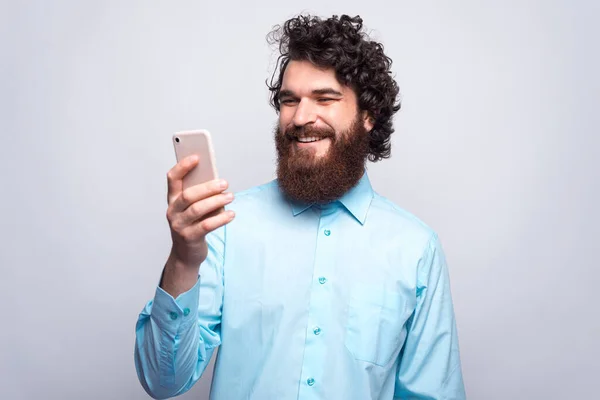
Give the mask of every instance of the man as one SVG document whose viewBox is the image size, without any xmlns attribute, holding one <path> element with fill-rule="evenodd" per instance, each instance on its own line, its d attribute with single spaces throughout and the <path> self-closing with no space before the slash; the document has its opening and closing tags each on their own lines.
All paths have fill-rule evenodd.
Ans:
<svg viewBox="0 0 600 400">
<path fill-rule="evenodd" d="M 279 121 L 274 135 L 278 157 L 277 180 L 232 196 L 225 193 L 226 182 L 211 182 L 182 191 L 182 177 L 198 163 L 194 159 L 181 160 L 168 174 L 168 218 L 174 243 L 154 298 L 141 313 L 136 328 L 135 362 L 141 384 L 153 398 L 167 398 L 186 392 L 201 377 L 215 349 L 219 347 L 211 393 L 213 399 L 465 399 L 447 267 L 437 234 L 416 218 L 373 191 L 365 170 L 365 160 L 376 161 L 389 157 L 393 114 L 399 110 L 397 86 L 390 73 L 391 60 L 384 55 L 382 46 L 365 37 L 360 17 L 333 17 L 325 20 L 309 16 L 300 16 L 275 29 L 270 37 L 280 44 L 279 77 L 269 85 Z M 215 215 L 211 212 L 223 206 L 228 210 Z"/>
</svg>

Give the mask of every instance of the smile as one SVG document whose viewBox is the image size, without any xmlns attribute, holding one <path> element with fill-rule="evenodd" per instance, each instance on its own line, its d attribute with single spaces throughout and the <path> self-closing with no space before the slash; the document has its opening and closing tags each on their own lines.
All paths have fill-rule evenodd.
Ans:
<svg viewBox="0 0 600 400">
<path fill-rule="evenodd" d="M 322 139 L 314 137 L 307 137 L 305 138 L 297 138 L 296 140 L 301 143 L 307 143 L 316 142 L 322 140 Z"/>
</svg>

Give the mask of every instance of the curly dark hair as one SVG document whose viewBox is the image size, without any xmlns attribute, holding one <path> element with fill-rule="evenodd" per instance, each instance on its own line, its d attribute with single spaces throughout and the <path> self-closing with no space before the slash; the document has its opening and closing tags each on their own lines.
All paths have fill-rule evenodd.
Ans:
<svg viewBox="0 0 600 400">
<path fill-rule="evenodd" d="M 277 61 L 277 66 L 270 81 L 267 85 L 270 91 L 270 103 L 279 113 L 280 109 L 279 95 L 285 71 L 291 60 L 308 61 L 319 67 L 334 67 L 338 81 L 354 90 L 357 96 L 358 108 L 363 111 L 367 111 L 373 122 L 373 128 L 369 135 L 369 151 L 368 158 L 372 163 L 391 156 L 390 136 L 394 131 L 392 120 L 393 115 L 400 110 L 400 101 L 397 100 L 399 88 L 390 71 L 392 60 L 384 54 L 383 45 L 369 39 L 368 35 L 362 31 L 363 21 L 360 16 L 350 17 L 346 15 L 332 17 L 324 20 L 316 16 L 300 15 L 285 22 L 282 26 L 276 25 L 266 38 L 270 44 L 279 44 L 280 55 Z M 274 80 L 279 69 L 278 79 Z"/>
</svg>

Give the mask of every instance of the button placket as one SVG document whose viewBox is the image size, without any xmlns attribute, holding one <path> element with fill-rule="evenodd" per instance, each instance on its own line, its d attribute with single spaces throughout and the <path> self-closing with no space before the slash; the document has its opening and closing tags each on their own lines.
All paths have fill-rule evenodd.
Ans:
<svg viewBox="0 0 600 400">
<path fill-rule="evenodd" d="M 333 234 L 336 227 L 332 225 L 336 219 L 338 209 L 335 205 L 321 210 L 318 227 L 313 271 L 314 277 L 312 282 L 310 306 L 306 328 L 306 342 L 305 355 L 301 373 L 305 378 L 306 385 L 301 388 L 299 398 L 307 398 L 315 395 L 310 393 L 326 383 L 316 385 L 316 381 L 326 376 L 325 365 L 326 365 L 327 345 L 325 332 L 327 328 L 327 321 L 332 319 L 331 299 L 333 295 L 327 276 L 335 269 L 335 243 L 340 239 Z"/>
</svg>

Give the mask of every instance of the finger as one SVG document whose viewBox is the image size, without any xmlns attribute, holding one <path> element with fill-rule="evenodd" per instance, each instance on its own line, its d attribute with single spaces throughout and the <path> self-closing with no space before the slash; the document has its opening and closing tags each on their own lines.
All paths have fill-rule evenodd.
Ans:
<svg viewBox="0 0 600 400">
<path fill-rule="evenodd" d="M 193 155 L 183 159 L 176 164 L 167 174 L 168 190 L 168 195 L 169 205 L 183 190 L 183 177 L 190 171 L 198 164 L 199 160 L 197 155 Z"/>
<path fill-rule="evenodd" d="M 203 219 L 213 212 L 218 210 L 233 201 L 234 197 L 233 193 L 225 193 L 223 194 L 215 195 L 194 203 L 185 210 L 180 216 L 182 225 L 184 226 L 193 224 L 196 220 Z"/>
<path fill-rule="evenodd" d="M 214 216 L 204 219 L 188 227 L 182 231 L 182 235 L 190 239 L 190 241 L 199 239 L 205 236 L 211 232 L 223 226 L 232 221 L 235 217 L 235 213 L 231 210 L 227 210 Z"/>
<path fill-rule="evenodd" d="M 201 184 L 192 186 L 182 191 L 179 196 L 176 197 L 172 203 L 173 211 L 177 213 L 186 210 L 191 205 L 199 201 L 221 193 L 228 187 L 228 183 L 223 180 L 214 180 Z"/>
</svg>

